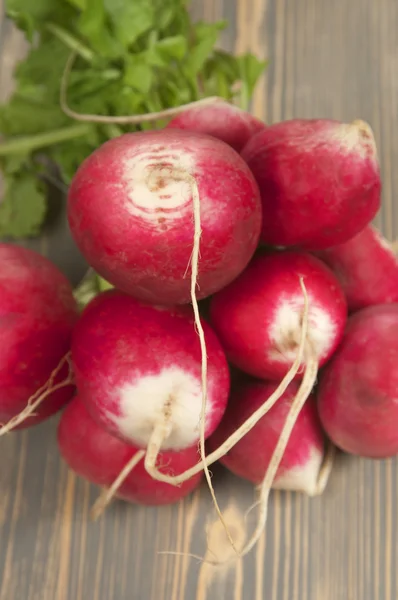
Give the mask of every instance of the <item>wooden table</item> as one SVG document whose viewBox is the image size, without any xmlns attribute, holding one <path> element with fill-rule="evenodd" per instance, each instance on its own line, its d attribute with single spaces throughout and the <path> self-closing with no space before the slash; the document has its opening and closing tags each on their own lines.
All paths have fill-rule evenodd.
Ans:
<svg viewBox="0 0 398 600">
<path fill-rule="evenodd" d="M 159 555 L 158 550 L 203 553 L 206 546 L 205 529 L 208 518 L 214 518 L 206 486 L 177 506 L 154 509 L 114 503 L 98 523 L 89 522 L 88 511 L 99 491 L 73 475 L 60 460 L 55 441 L 56 419 L 28 432 L 9 435 L 0 442 L 0 600 L 396 600 L 398 596 L 398 463 L 393 460 L 374 462 L 347 457 L 339 461 L 323 498 L 311 499 L 291 493 L 272 493 L 267 532 L 251 555 L 228 571 L 215 571 L 189 557 Z M 239 52 L 250 50 L 270 59 L 270 65 L 254 99 L 254 113 L 268 122 L 294 117 L 330 117 L 345 120 L 361 117 L 371 123 L 377 139 L 383 172 L 384 206 L 378 222 L 391 240 L 397 235 L 398 147 L 398 2 L 394 0 L 295 0 L 204 0 L 195 7 L 196 13 L 208 19 L 227 17 L 231 26 L 221 39 L 224 45 Z M 61 220 L 44 235 L 38 248 L 49 254 L 76 282 L 84 268 Z M 252 487 L 216 468 L 216 490 L 238 534 L 242 523 L 242 511 L 252 503 Z M 11 64 L 22 44 L 5 23 L 1 28 L 2 67 L 0 83 L 2 97 L 9 88 Z"/>
</svg>

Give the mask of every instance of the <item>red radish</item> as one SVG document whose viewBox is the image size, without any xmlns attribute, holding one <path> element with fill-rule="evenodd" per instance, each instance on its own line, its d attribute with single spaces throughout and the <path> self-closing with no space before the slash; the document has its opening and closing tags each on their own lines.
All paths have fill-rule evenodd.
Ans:
<svg viewBox="0 0 398 600">
<path fill-rule="evenodd" d="M 240 556 L 246 555 L 253 547 L 261 536 L 266 523 L 268 499 L 269 492 L 278 470 L 280 462 L 284 454 L 295 424 L 313 388 L 317 376 L 318 362 L 314 353 L 310 353 L 306 362 L 305 371 L 300 387 L 290 405 L 285 421 L 281 426 L 278 438 L 263 479 L 261 483 L 258 504 L 260 508 L 258 522 L 254 532 L 242 550 L 238 550 L 234 544 L 226 524 L 223 520 L 213 492 L 213 498 L 217 511 L 236 553 Z M 221 458 L 255 426 L 283 395 L 301 363 L 308 329 L 308 297 L 304 282 L 300 279 L 304 302 L 300 340 L 297 355 L 289 372 L 275 388 L 268 398 L 263 398 L 258 407 L 242 422 L 233 429 L 231 434 L 209 455 L 204 456 L 201 436 L 201 461 L 200 466 L 206 466 L 205 472 L 211 492 L 213 491 L 207 467 L 216 460 Z M 159 473 L 148 460 L 148 451 L 145 458 L 145 464 L 148 472 L 161 481 L 176 485 L 183 482 L 197 472 L 197 465 L 176 476 L 169 476 Z M 330 472 L 333 462 L 333 447 L 328 452 L 315 492 L 321 493 Z"/>
<path fill-rule="evenodd" d="M 300 285 L 300 277 L 304 279 L 309 301 L 309 320 L 306 344 L 306 359 L 310 354 L 321 365 L 327 361 L 335 350 L 342 337 L 346 320 L 346 302 L 338 281 L 329 269 L 318 259 L 307 253 L 301 252 L 285 251 L 257 255 L 246 270 L 235 281 L 212 298 L 210 309 L 211 322 L 231 362 L 245 372 L 259 378 L 277 380 L 284 376 L 296 358 L 300 337 L 304 300 Z"/>
<path fill-rule="evenodd" d="M 357 235 L 346 243 L 318 252 L 317 256 L 323 260 L 333 271 L 339 280 L 347 299 L 348 308 L 352 311 L 374 305 L 394 302 L 398 302 L 398 258 L 388 242 L 377 229 L 372 226 L 368 226 Z"/>
<path fill-rule="evenodd" d="M 360 120 L 347 124 L 325 119 L 310 120 L 296 119 L 269 126 L 251 138 L 241 153 L 252 171 L 260 188 L 264 216 L 262 234 L 263 242 L 276 246 L 299 246 L 306 249 L 317 250 L 343 243 L 361 231 L 375 216 L 380 206 L 381 181 L 374 137 L 369 125 Z"/>
<path fill-rule="evenodd" d="M 346 306 L 344 296 L 335 277 L 323 263 L 308 253 L 281 252 L 267 256 L 257 255 L 248 268 L 233 284 L 213 297 L 210 308 L 211 319 L 216 321 L 218 330 L 235 363 L 248 354 L 247 369 L 276 367 L 282 370 L 279 361 L 284 366 L 285 376 L 268 398 L 264 396 L 256 409 L 232 430 L 217 448 L 206 457 L 201 456 L 203 465 L 208 466 L 218 459 L 222 459 L 276 404 L 280 399 L 301 364 L 305 370 L 300 386 L 288 409 L 285 422 L 281 423 L 278 438 L 261 482 L 259 498 L 259 518 L 255 531 L 238 555 L 243 557 L 251 550 L 261 535 L 266 523 L 268 495 L 295 425 L 315 384 L 319 363 L 324 361 L 333 351 L 342 335 L 346 318 Z M 319 491 L 325 483 L 333 461 L 333 450 L 328 453 L 325 469 L 315 491 Z M 175 485 L 196 472 L 195 466 L 179 476 L 159 479 Z M 274 336 L 277 343 L 283 342 L 284 357 L 275 344 Z"/>
<path fill-rule="evenodd" d="M 18 428 L 31 426 L 42 421 L 56 412 L 70 399 L 74 391 L 72 384 L 61 386 L 68 376 L 68 365 L 60 362 L 69 351 L 72 329 L 78 318 L 78 311 L 71 286 L 63 274 L 46 258 L 31 250 L 7 243 L 0 243 L 0 328 L 1 336 L 0 359 L 0 423 L 4 423 L 1 433 Z M 27 414 L 29 401 L 50 378 L 52 372 L 59 368 L 51 387 L 59 386 L 42 401 L 39 407 L 35 408 L 34 414 Z"/>
<path fill-rule="evenodd" d="M 313 496 L 317 491 L 317 482 L 323 459 L 324 447 L 324 438 L 318 417 L 314 394 L 311 395 L 301 409 L 277 472 L 273 487 L 278 489 L 302 491 Z M 274 450 L 293 400 L 299 389 L 298 383 L 292 382 L 285 393 L 263 418 L 221 459 L 221 463 L 235 474 L 259 485 L 263 480 Z M 208 441 L 209 449 L 213 450 L 219 446 L 249 417 L 262 405 L 276 388 L 276 383 L 249 379 L 243 381 L 233 389 L 226 412 L 219 426 Z"/>
<path fill-rule="evenodd" d="M 159 441 L 159 449 L 176 451 L 196 444 L 199 439 L 199 424 L 202 403 L 201 364 L 201 351 L 191 307 L 168 308 L 146 305 L 120 291 L 112 290 L 98 296 L 87 306 L 75 328 L 72 345 L 72 359 L 78 391 L 94 418 L 113 434 L 141 448 L 147 447 L 156 429 L 160 429 L 165 439 Z M 207 387 L 208 391 L 205 430 L 206 437 L 212 433 L 220 421 L 226 406 L 229 390 L 229 372 L 224 353 L 215 335 L 209 326 L 203 322 L 202 326 L 205 334 L 208 357 Z"/>
<path fill-rule="evenodd" d="M 201 105 L 186 109 L 175 117 L 168 123 L 167 128 L 173 128 L 193 131 L 210 135 L 224 142 L 233 148 L 239 153 L 252 136 L 266 127 L 264 123 L 249 113 L 221 99 L 211 104 Z"/>
<path fill-rule="evenodd" d="M 349 318 L 343 341 L 331 361 L 325 368 L 321 376 L 318 391 L 318 407 L 322 425 L 333 442 L 344 451 L 370 458 L 382 458 L 398 455 L 398 371 L 396 367 L 398 359 L 398 304 L 384 304 L 363 309 Z"/>
<path fill-rule="evenodd" d="M 194 254 L 199 255 L 198 246 L 200 237 L 200 252 L 197 299 L 210 295 L 230 282 L 245 268 L 256 249 L 261 229 L 261 205 L 258 188 L 248 167 L 236 152 L 224 143 L 206 135 L 171 129 L 122 135 L 105 143 L 83 162 L 72 182 L 68 200 L 68 216 L 73 237 L 87 260 L 101 276 L 118 288 L 144 301 L 162 305 L 187 303 L 193 298 L 189 273 L 194 271 Z"/>
<path fill-rule="evenodd" d="M 140 449 L 118 439 L 99 426 L 89 413 L 85 405 L 79 397 L 75 397 L 69 404 L 62 414 L 58 429 L 58 443 L 61 454 L 71 469 L 79 475 L 96 484 L 107 487 L 111 485 L 123 468 Z M 142 460 L 127 477 L 118 490 L 116 495 L 131 502 L 149 505 L 156 505 L 174 503 L 194 490 L 199 484 L 201 480 L 201 474 L 196 475 L 178 487 L 155 481 L 146 472 Z M 164 472 L 179 473 L 196 464 L 200 460 L 196 447 L 191 447 L 178 452 L 164 452 L 159 455 L 158 460 L 160 470 Z"/>
</svg>

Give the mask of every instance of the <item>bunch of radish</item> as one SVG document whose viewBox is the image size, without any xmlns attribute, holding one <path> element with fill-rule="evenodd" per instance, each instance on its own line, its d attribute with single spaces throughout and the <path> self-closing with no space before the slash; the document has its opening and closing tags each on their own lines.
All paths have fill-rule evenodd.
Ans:
<svg viewBox="0 0 398 600">
<path fill-rule="evenodd" d="M 114 495 L 137 503 L 156 504 L 175 502 L 196 488 L 204 472 L 221 519 L 208 468 L 218 459 L 233 472 L 259 486 L 259 519 L 255 530 L 244 547 L 235 550 L 242 557 L 257 541 L 265 524 L 270 487 L 300 491 L 313 495 L 323 493 L 331 468 L 335 446 L 347 452 L 371 458 L 398 455 L 398 439 L 394 417 L 398 412 L 398 375 L 393 371 L 398 354 L 398 261 L 386 240 L 370 225 L 381 204 L 381 182 L 375 142 L 370 126 L 359 120 L 349 124 L 325 119 L 287 121 L 268 126 L 241 110 L 219 101 L 183 111 L 164 129 L 122 135 L 105 143 L 83 162 L 73 180 L 68 197 L 68 219 L 73 238 L 90 266 L 113 287 L 94 298 L 77 318 L 71 294 L 60 274 L 52 273 L 45 260 L 3 244 L 8 265 L 0 279 L 16 282 L 0 299 L 1 323 L 7 338 L 0 369 L 7 391 L 0 403 L 0 415 L 11 423 L 29 424 L 56 411 L 72 394 L 68 378 L 61 396 L 48 393 L 40 405 L 41 387 L 65 357 L 78 393 L 62 413 L 58 431 L 59 448 L 66 462 L 80 475 L 105 488 L 94 510 L 98 515 Z M 32 404 L 40 411 L 32 418 Z"/>
</svg>

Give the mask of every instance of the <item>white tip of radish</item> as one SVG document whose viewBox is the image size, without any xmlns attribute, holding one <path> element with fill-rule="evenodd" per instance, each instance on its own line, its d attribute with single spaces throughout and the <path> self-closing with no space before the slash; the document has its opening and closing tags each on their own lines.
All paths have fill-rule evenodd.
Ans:
<svg viewBox="0 0 398 600">
<path fill-rule="evenodd" d="M 317 488 L 317 483 L 319 474 L 323 460 L 323 453 L 314 447 L 311 446 L 308 457 L 304 464 L 295 466 L 287 470 L 273 482 L 272 488 L 280 490 L 304 492 L 311 496 L 316 494 Z"/>
<path fill-rule="evenodd" d="M 295 361 L 300 342 L 304 304 L 302 295 L 281 300 L 276 309 L 273 320 L 273 324 L 270 330 L 270 336 L 273 343 L 273 348 L 269 353 L 269 359 L 283 363 L 290 364 Z M 328 312 L 314 303 L 316 302 L 309 297 L 309 313 L 307 339 L 308 344 L 307 351 L 310 347 L 320 361 L 328 352 L 334 342 L 336 333 L 336 325 L 331 318 Z"/>
<path fill-rule="evenodd" d="M 340 149 L 348 154 L 353 152 L 362 159 L 367 157 L 377 161 L 377 149 L 372 129 L 367 123 L 361 120 L 355 120 L 349 124 L 342 124 L 336 129 L 333 137 L 339 142 Z"/>
<path fill-rule="evenodd" d="M 191 446 L 198 442 L 199 436 L 199 424 L 202 400 L 202 392 L 200 380 L 194 377 L 185 371 L 174 367 L 162 370 L 159 374 L 142 376 L 134 383 L 126 383 L 117 390 L 120 409 L 120 415 L 108 414 L 109 418 L 115 423 L 124 437 L 143 447 L 147 445 L 150 437 L 156 424 L 164 418 L 165 412 L 169 411 L 172 425 L 171 433 L 162 446 L 162 450 L 177 450 Z M 208 396 L 206 415 L 207 419 L 211 413 L 211 400 Z"/>
<path fill-rule="evenodd" d="M 189 180 L 184 180 L 184 175 L 192 173 L 195 165 L 195 161 L 190 153 L 184 149 L 178 150 L 169 148 L 155 142 L 152 147 L 144 152 L 127 157 L 124 163 L 124 181 L 127 188 L 126 207 L 130 214 L 139 217 L 158 229 L 164 227 L 165 220 L 172 220 L 179 216 L 182 207 L 192 208 L 192 201 L 191 188 Z"/>
</svg>

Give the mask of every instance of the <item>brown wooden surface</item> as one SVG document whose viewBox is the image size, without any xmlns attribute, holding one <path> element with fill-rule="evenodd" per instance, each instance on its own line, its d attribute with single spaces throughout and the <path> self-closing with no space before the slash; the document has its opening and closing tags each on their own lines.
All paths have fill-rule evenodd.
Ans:
<svg viewBox="0 0 398 600">
<path fill-rule="evenodd" d="M 0 442 L 0 600 L 398 600 L 398 463 L 394 460 L 376 462 L 347 458 L 341 460 L 323 497 L 311 500 L 288 492 L 272 494 L 266 535 L 250 556 L 231 570 L 216 574 L 193 559 L 160 555 L 156 552 L 167 549 L 203 554 L 206 544 L 204 525 L 213 515 L 206 486 L 178 506 L 152 509 L 115 503 L 98 523 L 89 522 L 88 511 L 98 491 L 69 472 L 58 456 L 55 438 L 56 419 L 28 432 L 9 435 Z M 374 129 L 379 148 L 384 184 L 384 207 L 379 223 L 390 240 L 398 233 L 397 196 L 398 185 L 398 0 L 207 0 L 195 3 L 195 13 L 208 19 L 227 17 L 231 26 L 223 36 L 223 44 L 240 52 L 251 50 L 270 59 L 270 67 L 254 99 L 254 113 L 270 122 L 292 117 L 329 117 L 347 120 L 359 117 L 369 121 Z M 61 221 L 45 235 L 38 248 L 49 254 L 76 281 L 84 269 Z M 238 527 L 240 512 L 252 503 L 252 487 L 215 469 L 216 491 Z M 0 91 L 2 97 L 9 88 L 11 63 L 22 45 L 4 22 L 0 31 L 1 56 Z"/>
</svg>

